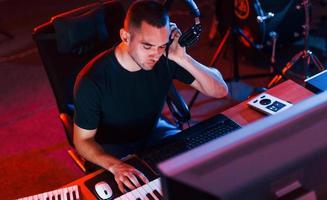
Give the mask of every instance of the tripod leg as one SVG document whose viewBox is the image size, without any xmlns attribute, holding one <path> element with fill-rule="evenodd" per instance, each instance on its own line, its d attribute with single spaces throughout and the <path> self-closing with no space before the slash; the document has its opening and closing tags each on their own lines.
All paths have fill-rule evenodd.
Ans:
<svg viewBox="0 0 327 200">
<path fill-rule="evenodd" d="M 319 60 L 314 54 L 310 54 L 311 59 L 313 62 L 315 66 L 319 71 L 323 71 L 325 68 L 321 62 Z"/>
<path fill-rule="evenodd" d="M 222 52 L 224 48 L 226 45 L 226 43 L 230 36 L 231 32 L 231 28 L 229 28 L 224 35 L 224 37 L 223 37 L 221 42 L 218 46 L 212 59 L 210 62 L 210 66 L 212 66 L 216 63 L 218 59 L 222 54 Z"/>
<path fill-rule="evenodd" d="M 270 82 L 269 82 L 267 87 L 270 88 L 277 84 L 282 78 L 282 75 L 277 74 L 277 76 L 276 74 Z"/>
<path fill-rule="evenodd" d="M 282 74 L 278 74 L 274 77 L 273 78 L 268 85 L 268 89 L 269 88 L 277 84 L 285 75 L 290 68 L 304 55 L 306 54 L 304 53 L 306 52 L 302 51 L 293 56 L 291 60 L 290 61 L 286 63 L 285 67 L 282 68 L 281 73 Z"/>
</svg>

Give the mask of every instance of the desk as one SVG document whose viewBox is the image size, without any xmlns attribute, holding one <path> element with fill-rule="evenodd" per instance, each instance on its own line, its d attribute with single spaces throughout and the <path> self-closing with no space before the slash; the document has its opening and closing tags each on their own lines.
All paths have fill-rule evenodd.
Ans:
<svg viewBox="0 0 327 200">
<path fill-rule="evenodd" d="M 314 95 L 314 93 L 306 89 L 300 85 L 290 80 L 288 80 L 266 91 L 266 93 L 270 94 L 288 102 L 295 104 L 313 95 Z M 248 99 L 237 105 L 230 108 L 223 112 L 222 113 L 229 117 L 242 126 L 243 126 L 250 123 L 255 121 L 267 115 L 265 115 L 248 107 L 247 102 L 251 100 L 249 99 Z"/>
<path fill-rule="evenodd" d="M 288 79 L 288 81 L 282 83 L 273 88 L 268 90 L 267 93 L 268 93 L 286 101 L 288 101 L 295 104 L 313 95 L 313 93 L 303 87 L 292 81 Z M 222 113 L 229 117 L 243 126 L 247 124 L 257 120 L 266 116 L 248 107 L 247 102 L 251 99 L 249 99 L 233 107 L 228 109 Z M 73 185 L 80 185 L 80 193 L 83 199 L 91 200 L 96 199 L 86 187 L 84 184 L 85 181 L 89 179 L 102 172 L 102 170 L 98 170 L 98 171 L 83 177 L 72 182 L 66 185 L 65 187 Z"/>
</svg>

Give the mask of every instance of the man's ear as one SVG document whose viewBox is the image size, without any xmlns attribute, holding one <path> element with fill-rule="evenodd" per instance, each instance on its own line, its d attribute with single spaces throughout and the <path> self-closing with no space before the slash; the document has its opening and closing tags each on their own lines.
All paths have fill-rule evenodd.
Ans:
<svg viewBox="0 0 327 200">
<path fill-rule="evenodd" d="M 128 46 L 130 42 L 130 33 L 128 32 L 123 28 L 121 29 L 120 30 L 120 37 L 123 43 L 127 45 Z"/>
</svg>

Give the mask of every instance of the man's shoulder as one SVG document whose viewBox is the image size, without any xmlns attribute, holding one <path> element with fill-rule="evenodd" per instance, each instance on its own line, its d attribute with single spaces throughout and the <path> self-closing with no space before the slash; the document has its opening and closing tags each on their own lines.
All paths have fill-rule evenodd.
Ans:
<svg viewBox="0 0 327 200">
<path fill-rule="evenodd" d="M 89 61 L 83 69 L 83 70 L 85 69 L 89 71 L 94 71 L 103 70 L 106 65 L 110 64 L 110 60 L 114 55 L 114 49 L 111 49 L 104 51 L 96 56 L 90 61 Z"/>
<path fill-rule="evenodd" d="M 79 73 L 79 76 L 96 76 L 103 73 L 106 68 L 106 66 L 110 65 L 112 57 L 114 56 L 114 51 L 113 49 L 109 49 L 109 50 L 104 51 L 99 54 L 96 56 L 85 65 Z"/>
</svg>

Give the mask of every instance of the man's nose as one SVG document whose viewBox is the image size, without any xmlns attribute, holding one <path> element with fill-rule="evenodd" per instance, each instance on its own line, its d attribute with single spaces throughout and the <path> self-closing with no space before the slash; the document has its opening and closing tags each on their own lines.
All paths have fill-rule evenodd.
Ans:
<svg viewBox="0 0 327 200">
<path fill-rule="evenodd" d="M 164 50 L 163 48 L 154 48 L 150 55 L 152 56 L 150 57 L 156 57 L 156 58 L 161 56 L 163 54 Z"/>
</svg>

